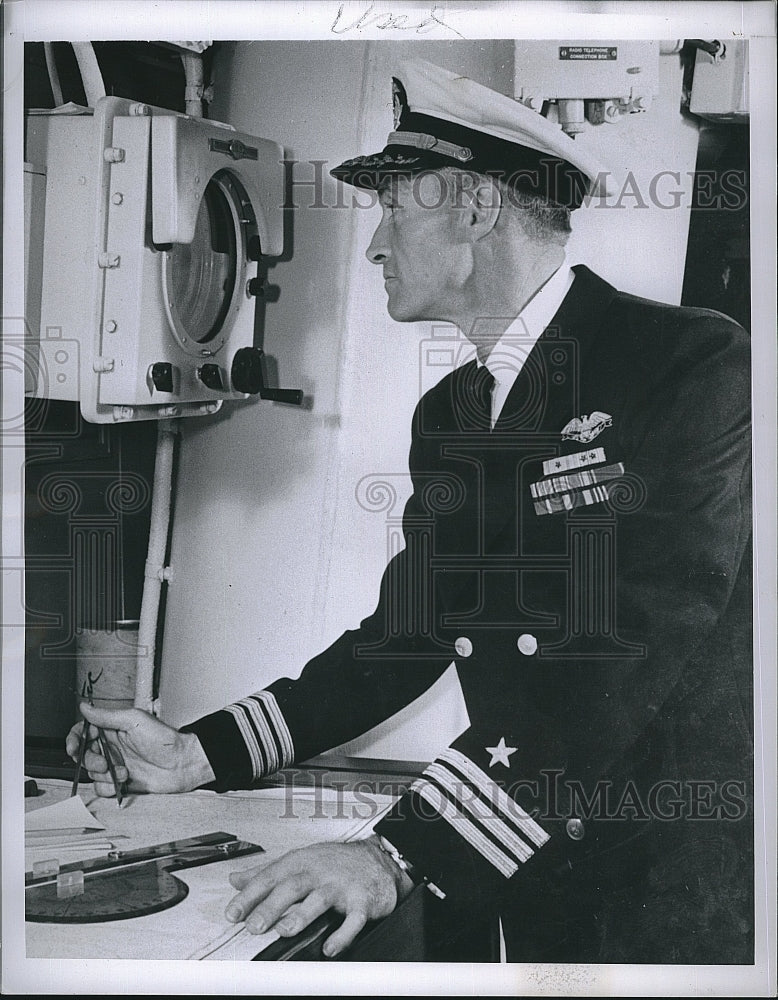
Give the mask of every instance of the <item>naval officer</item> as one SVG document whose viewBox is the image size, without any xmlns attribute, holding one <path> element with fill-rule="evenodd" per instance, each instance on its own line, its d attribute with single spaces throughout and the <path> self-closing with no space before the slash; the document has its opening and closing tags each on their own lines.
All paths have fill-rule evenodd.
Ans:
<svg viewBox="0 0 778 1000">
<path fill-rule="evenodd" d="M 355 737 L 410 703 L 455 662 L 471 726 L 436 758 L 364 843 L 310 847 L 235 879 L 227 917 L 292 935 L 332 906 L 345 917 L 324 946 L 330 956 L 348 945 L 368 919 L 385 916 L 421 881 L 444 900 L 501 915 L 509 961 L 747 963 L 753 960 L 752 813 L 750 655 L 750 372 L 747 334 L 731 320 L 711 311 L 677 308 L 621 293 L 584 267 L 569 268 L 565 255 L 571 215 L 604 178 L 600 165 L 555 125 L 504 96 L 428 63 L 413 60 L 400 69 L 393 85 L 394 127 L 382 152 L 347 161 L 331 172 L 341 181 L 379 192 L 381 218 L 366 255 L 384 273 L 388 312 L 397 322 L 446 321 L 457 325 L 477 354 L 424 395 L 415 412 L 409 463 L 414 490 L 404 515 L 405 548 L 386 568 L 375 613 L 307 664 L 298 679 L 283 679 L 176 732 L 139 710 L 112 713 L 83 706 L 85 718 L 106 728 L 124 760 L 119 773 L 137 791 L 172 792 L 205 785 L 220 790 L 250 786 L 263 776 Z M 99 793 L 113 794 L 104 759 L 92 750 L 85 761 Z"/>
</svg>

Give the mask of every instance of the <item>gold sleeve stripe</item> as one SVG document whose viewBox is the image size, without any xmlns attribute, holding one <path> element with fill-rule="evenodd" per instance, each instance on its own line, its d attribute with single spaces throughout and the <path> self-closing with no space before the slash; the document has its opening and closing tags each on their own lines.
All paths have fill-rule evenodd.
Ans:
<svg viewBox="0 0 778 1000">
<path fill-rule="evenodd" d="M 462 812 L 470 815 L 476 824 L 484 828 L 523 864 L 534 853 L 531 847 L 521 839 L 483 799 L 475 795 L 471 786 L 463 782 L 461 778 L 455 776 L 441 764 L 433 763 L 424 772 L 455 799 Z"/>
<path fill-rule="evenodd" d="M 446 822 L 507 878 L 511 877 L 518 869 L 518 865 L 486 837 L 442 792 L 437 786 L 423 779 L 419 779 L 411 785 L 411 789 L 432 806 Z"/>
<path fill-rule="evenodd" d="M 448 763 L 457 769 L 481 791 L 489 800 L 496 812 L 510 818 L 528 839 L 540 848 L 550 839 L 550 835 L 511 797 L 467 756 L 452 748 L 448 748 L 439 755 L 438 760 Z"/>
<path fill-rule="evenodd" d="M 225 710 L 233 716 L 250 758 L 254 778 L 258 779 L 293 763 L 294 757 L 293 741 L 291 735 L 273 694 L 268 691 L 261 691 L 229 706 Z"/>
</svg>

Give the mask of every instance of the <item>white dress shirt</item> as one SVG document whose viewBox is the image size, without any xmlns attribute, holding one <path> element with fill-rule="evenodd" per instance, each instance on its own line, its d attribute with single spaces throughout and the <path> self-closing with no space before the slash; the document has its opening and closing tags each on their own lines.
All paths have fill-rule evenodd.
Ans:
<svg viewBox="0 0 778 1000">
<path fill-rule="evenodd" d="M 575 274 L 565 260 L 562 265 L 533 296 L 499 339 L 488 356 L 486 365 L 495 379 L 492 397 L 491 425 L 493 429 L 511 390 L 533 347 L 559 308 L 573 283 Z"/>
</svg>

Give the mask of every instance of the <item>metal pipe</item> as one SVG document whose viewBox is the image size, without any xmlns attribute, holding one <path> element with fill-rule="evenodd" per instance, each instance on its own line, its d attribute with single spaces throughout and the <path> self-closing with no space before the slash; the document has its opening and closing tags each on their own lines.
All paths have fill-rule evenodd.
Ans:
<svg viewBox="0 0 778 1000">
<path fill-rule="evenodd" d="M 59 107 L 64 103 L 62 91 L 53 52 L 53 43 L 49 42 L 44 42 L 44 54 L 52 92 L 55 107 Z"/>
<path fill-rule="evenodd" d="M 186 86 L 185 93 L 185 107 L 187 115 L 202 118 L 203 112 L 204 72 L 203 59 L 201 53 L 183 52 L 181 56 L 185 75 Z"/>
<path fill-rule="evenodd" d="M 721 41 L 715 40 L 708 41 L 703 39 L 685 39 L 686 44 L 695 48 L 703 51 L 714 57 L 719 56 L 724 51 L 725 47 Z"/>
<path fill-rule="evenodd" d="M 578 134 L 585 131 L 585 125 L 584 102 L 582 99 L 560 99 L 558 102 L 558 119 L 561 126 L 562 130 L 573 138 Z"/>
<path fill-rule="evenodd" d="M 106 96 L 106 89 L 94 49 L 91 43 L 73 42 L 72 46 L 79 68 L 88 106 L 95 107 L 98 101 Z"/>
<path fill-rule="evenodd" d="M 171 420 L 159 420 L 158 426 L 157 446 L 153 484 L 150 531 L 139 625 L 137 663 L 134 706 L 149 712 L 153 711 L 153 685 L 157 627 L 162 587 L 171 577 L 170 568 L 165 566 L 165 562 L 170 521 L 174 450 L 177 431 L 176 422 Z"/>
</svg>

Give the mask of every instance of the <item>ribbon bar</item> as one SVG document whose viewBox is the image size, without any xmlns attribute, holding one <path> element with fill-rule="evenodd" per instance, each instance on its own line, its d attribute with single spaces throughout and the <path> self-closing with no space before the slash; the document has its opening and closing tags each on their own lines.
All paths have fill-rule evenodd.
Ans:
<svg viewBox="0 0 778 1000">
<path fill-rule="evenodd" d="M 624 467 L 622 463 L 617 463 L 611 465 L 594 468 L 542 480 L 530 485 L 531 496 L 536 499 L 602 483 L 624 475 Z"/>
</svg>

